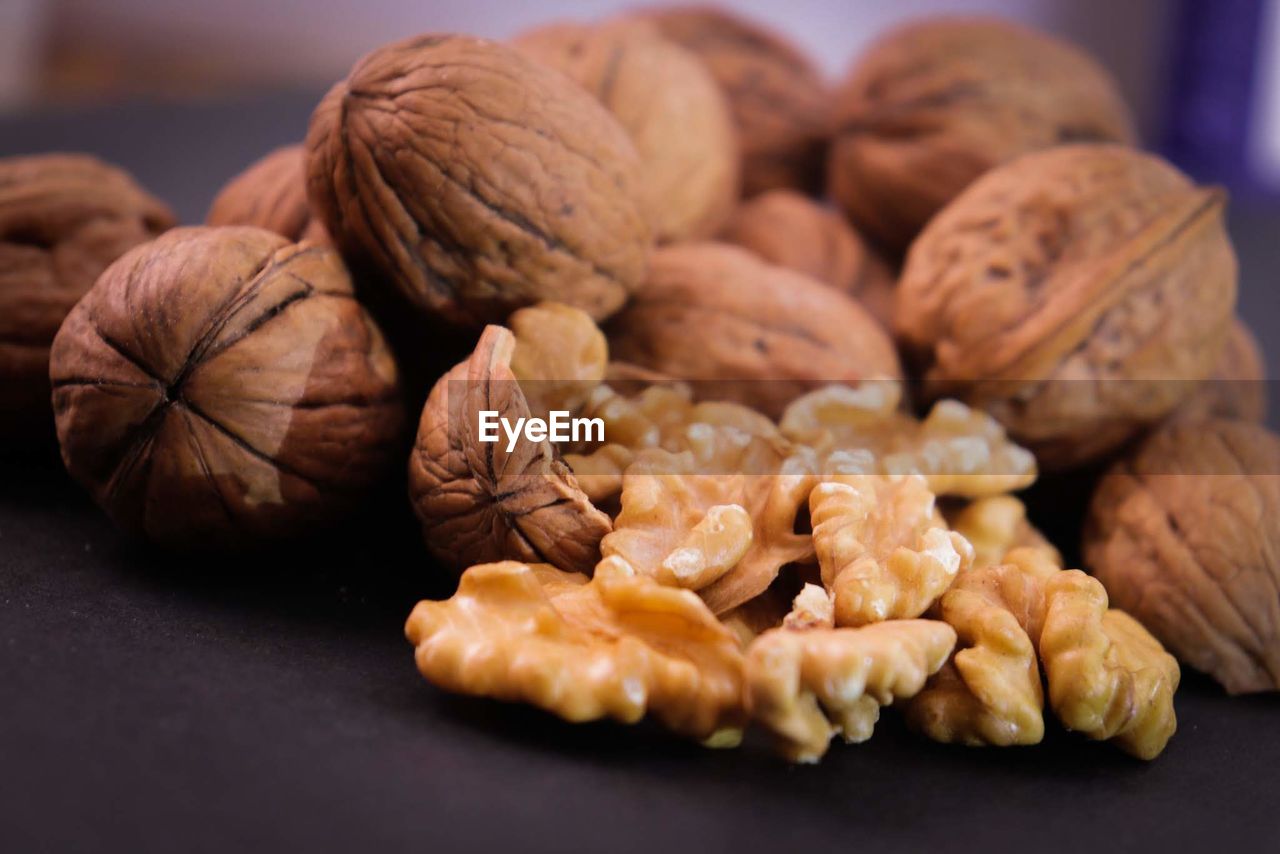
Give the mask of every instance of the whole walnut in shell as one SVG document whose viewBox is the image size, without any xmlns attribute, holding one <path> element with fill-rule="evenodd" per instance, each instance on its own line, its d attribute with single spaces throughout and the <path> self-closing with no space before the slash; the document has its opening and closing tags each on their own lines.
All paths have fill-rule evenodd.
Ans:
<svg viewBox="0 0 1280 854">
<path fill-rule="evenodd" d="M 641 15 L 656 25 L 663 35 L 700 56 L 727 96 L 739 136 L 743 158 L 743 191 L 747 197 L 771 189 L 788 187 L 814 193 L 820 186 L 829 130 L 826 84 L 816 66 L 796 46 L 768 27 L 715 7 L 677 6 L 645 10 Z"/>
<path fill-rule="evenodd" d="M 1223 193 L 1196 186 L 1160 158 L 1117 146 L 1076 145 L 1030 154 L 984 175 L 935 217 L 911 248 L 897 291 L 895 323 L 899 338 L 923 370 L 926 395 L 958 397 L 997 416 L 1015 440 L 1033 450 L 1044 469 L 1060 469 L 1101 456 L 1171 412 L 1212 371 L 1230 327 L 1236 292 L 1236 259 L 1223 225 Z"/>
<path fill-rule="evenodd" d="M 606 328 L 612 356 L 682 380 L 705 381 L 696 389 L 707 397 L 747 404 L 777 418 L 790 400 L 822 384 L 899 377 L 900 369 L 892 343 L 879 325 L 855 300 L 803 275 L 764 262 L 739 247 L 707 242 L 665 247 L 654 253 L 646 285 Z"/>
<path fill-rule="evenodd" d="M 313 215 L 307 196 L 306 179 L 306 151 L 302 145 L 292 145 L 276 149 L 255 162 L 225 185 L 214 200 L 206 217 L 206 223 L 211 226 L 240 225 L 261 227 L 279 234 L 293 241 L 308 240 L 322 242 L 328 239 L 322 223 Z"/>
<path fill-rule="evenodd" d="M 174 224 L 169 209 L 139 187 L 127 174 L 88 155 L 51 154 L 0 159 L 0 426 L 0 436 L 11 439 L 29 439 L 52 435 L 49 376 L 49 348 L 65 316 L 111 262 L 136 245 L 151 239 Z"/>
<path fill-rule="evenodd" d="M 1072 142 L 1132 142 L 1132 120 L 1109 75 L 1086 54 L 1048 35 L 1008 22 L 994 19 L 941 17 L 902 26 L 881 38 L 857 63 L 836 96 L 836 125 L 828 165 L 828 190 L 862 230 L 890 250 L 903 251 L 928 220 L 979 175 L 1024 153 Z"/>
<path fill-rule="evenodd" d="M 1221 420 L 1179 421 L 1153 434 L 1102 478 L 1090 508 L 1084 540 L 1085 561 L 1108 590 L 1112 604 L 1132 614 L 1183 661 L 1215 678 L 1232 694 L 1280 690 L 1280 509 L 1280 437 L 1253 423 Z"/>
<path fill-rule="evenodd" d="M 560 24 L 534 29 L 515 38 L 513 45 L 536 60 L 566 73 L 606 106 L 631 136 L 643 164 L 645 206 L 658 241 L 672 241 L 711 236 L 724 221 L 739 197 L 740 155 L 736 133 L 725 97 L 705 66 L 692 54 L 641 21 L 623 20 L 600 25 Z"/>
<path fill-rule="evenodd" d="M 67 468 L 121 527 L 165 544 L 193 548 L 249 542 L 302 532 L 351 509 L 387 470 L 403 422 L 396 367 L 376 325 L 354 299 L 350 278 L 335 251 L 315 244 L 293 244 L 273 233 L 252 227 L 179 228 L 129 252 L 110 267 L 69 315 L 53 343 L 50 369 L 58 437 Z"/>
<path fill-rule="evenodd" d="M 333 239 L 352 257 L 373 262 L 411 303 L 456 323 L 471 326 L 503 321 L 512 310 L 545 299 L 580 307 L 599 320 L 615 311 L 641 282 L 652 237 L 641 202 L 643 176 L 636 150 L 621 125 L 587 92 L 560 73 L 502 45 L 464 36 L 426 35 L 380 48 L 364 58 L 328 93 L 314 112 L 308 134 L 308 193 Z"/>
<path fill-rule="evenodd" d="M 1249 328 L 1237 317 L 1232 323 L 1225 345 L 1208 380 L 1188 397 L 1175 411 L 1175 417 L 1192 419 L 1214 417 L 1260 422 L 1265 422 L 1267 407 L 1267 389 L 1265 361 L 1258 343 Z"/>
</svg>

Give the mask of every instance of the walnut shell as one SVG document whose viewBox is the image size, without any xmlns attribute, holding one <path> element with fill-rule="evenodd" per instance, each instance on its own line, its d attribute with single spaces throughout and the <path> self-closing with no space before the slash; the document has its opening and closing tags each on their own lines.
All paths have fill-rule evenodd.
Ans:
<svg viewBox="0 0 1280 854">
<path fill-rule="evenodd" d="M 51 154 L 0 159 L 0 425 L 0 436 L 11 440 L 53 435 L 49 379 L 49 348 L 65 316 L 110 263 L 135 245 L 149 240 L 175 223 L 167 207 L 140 188 L 128 174 L 89 155 Z"/>
<path fill-rule="evenodd" d="M 1024 153 L 1072 142 L 1133 142 L 1132 120 L 1109 75 L 1089 56 L 1054 37 L 1005 21 L 985 18 L 943 17 L 899 27 L 878 40 L 857 62 L 836 96 L 834 137 L 828 161 L 828 191 L 863 231 L 891 251 L 902 252 L 936 212 L 981 174 Z"/>
<path fill-rule="evenodd" d="M 747 248 L 769 263 L 791 269 L 823 282 L 856 299 L 887 329 L 891 328 L 895 278 L 890 268 L 849 225 L 842 216 L 808 197 L 790 190 L 781 189 L 765 192 L 742 204 L 719 235 L 718 239 Z"/>
<path fill-rule="evenodd" d="M 894 346 L 877 322 L 853 300 L 801 274 L 763 262 L 745 250 L 724 244 L 705 242 L 666 247 L 655 252 L 645 286 L 606 328 L 612 356 L 678 379 L 708 382 L 696 389 L 707 397 L 749 405 L 777 418 L 790 400 L 816 387 L 832 383 L 901 376 Z"/>
<path fill-rule="evenodd" d="M 294 244 L 261 228 L 179 228 L 123 256 L 107 270 L 66 319 L 53 344 L 50 368 L 58 436 L 67 468 L 121 527 L 162 543 L 186 547 L 219 546 L 291 535 L 351 509 L 386 471 L 402 424 L 396 367 L 377 327 L 354 298 L 350 279 L 336 252 L 320 245 Z"/>
<path fill-rule="evenodd" d="M 827 85 L 816 67 L 795 45 L 768 27 L 727 11 L 711 7 L 677 6 L 642 11 L 642 16 L 655 24 L 663 35 L 698 55 L 726 94 L 738 132 L 743 156 L 743 192 L 747 197 L 775 188 L 791 188 L 815 193 L 822 185 L 825 153 L 829 136 Z"/>
<path fill-rule="evenodd" d="M 955 396 L 992 411 L 1017 441 L 1033 450 L 1044 469 L 1062 469 L 1100 456 L 1170 413 L 1211 372 L 1229 329 L 1236 293 L 1236 259 L 1223 225 L 1223 193 L 1198 187 L 1160 158 L 1117 146 L 1079 144 L 1030 154 L 984 175 L 935 217 L 911 248 L 896 294 L 895 324 L 902 343 L 919 359 L 927 396 Z"/>
<path fill-rule="evenodd" d="M 730 214 L 739 195 L 741 162 L 737 136 L 725 97 L 705 66 L 690 52 L 663 37 L 651 26 L 636 20 L 622 20 L 600 25 L 560 24 L 538 28 L 518 36 L 512 43 L 523 53 L 572 77 L 606 107 L 629 133 L 639 153 L 644 173 L 644 200 L 657 240 L 665 242 L 706 237 L 714 233 Z"/>
<path fill-rule="evenodd" d="M 1264 423 L 1267 410 L 1267 387 L 1265 362 L 1259 345 L 1249 328 L 1237 317 L 1233 321 L 1224 347 L 1209 379 L 1178 406 L 1174 414 L 1178 418 L 1199 419 L 1215 417 Z"/>
<path fill-rule="evenodd" d="M 1152 435 L 1101 480 L 1090 507 L 1084 541 L 1085 561 L 1108 590 L 1112 604 L 1134 615 L 1182 661 L 1214 677 L 1232 694 L 1280 690 L 1280 509 L 1280 438 L 1258 425 L 1236 420 L 1174 421 Z"/>
<path fill-rule="evenodd" d="M 332 237 L 351 256 L 374 262 L 410 302 L 463 326 L 502 321 L 512 310 L 544 299 L 579 307 L 598 320 L 616 311 L 642 279 L 651 237 L 641 203 L 640 161 L 624 129 L 594 98 L 563 75 L 501 45 L 463 36 L 427 35 L 383 47 L 364 58 L 317 106 L 308 133 L 308 193 Z"/>
<path fill-rule="evenodd" d="M 261 227 L 279 234 L 292 241 L 309 240 L 322 243 L 328 239 L 322 223 L 313 214 L 307 197 L 305 148 L 300 144 L 278 148 L 255 162 L 227 183 L 214 200 L 206 217 L 206 224 L 211 226 L 240 225 Z"/>
</svg>

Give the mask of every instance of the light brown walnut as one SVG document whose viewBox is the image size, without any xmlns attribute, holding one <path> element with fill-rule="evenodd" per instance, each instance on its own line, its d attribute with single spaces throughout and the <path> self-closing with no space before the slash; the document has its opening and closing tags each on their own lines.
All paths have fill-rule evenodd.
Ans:
<svg viewBox="0 0 1280 854">
<path fill-rule="evenodd" d="M 604 380 L 608 358 L 607 341 L 589 315 L 578 309 L 558 303 L 541 303 L 514 312 L 506 323 L 516 338 L 511 361 L 511 370 L 536 415 L 545 418 L 552 409 L 576 413 L 582 410 Z"/>
<path fill-rule="evenodd" d="M 306 180 L 306 149 L 299 144 L 278 148 L 259 159 L 229 181 L 214 199 L 206 217 L 206 224 L 211 226 L 240 225 L 261 227 L 295 241 L 328 242 L 328 237 L 323 225 L 313 214 L 307 195 Z"/>
<path fill-rule="evenodd" d="M 1013 549 L 1033 548 L 1042 550 L 1052 562 L 1059 566 L 1064 564 L 1057 549 L 1027 519 L 1025 505 L 1016 497 L 1009 495 L 994 495 L 975 500 L 954 511 L 944 511 L 953 530 L 965 537 L 974 549 L 974 568 L 999 565 Z"/>
<path fill-rule="evenodd" d="M 1267 375 L 1264 357 L 1256 338 L 1244 322 L 1237 316 L 1233 321 L 1223 349 L 1209 378 L 1176 408 L 1174 417 L 1190 419 L 1222 418 L 1265 423 L 1267 411 Z"/>
</svg>

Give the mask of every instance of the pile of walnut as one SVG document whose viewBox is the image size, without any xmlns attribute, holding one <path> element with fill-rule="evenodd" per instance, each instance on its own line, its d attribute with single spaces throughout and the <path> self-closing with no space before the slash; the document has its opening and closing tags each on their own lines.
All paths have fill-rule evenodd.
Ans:
<svg viewBox="0 0 1280 854">
<path fill-rule="evenodd" d="M 202 227 L 174 229 L 171 214 L 119 171 L 88 158 L 46 155 L 0 162 L 0 397 L 9 444 L 57 435 L 65 465 L 122 528 L 168 548 L 227 549 L 316 532 L 397 486 L 389 476 L 408 449 L 405 412 L 424 404 L 408 467 L 409 496 L 435 560 L 460 574 L 455 596 L 415 607 L 406 628 L 423 675 L 448 690 L 534 704 L 572 721 L 653 718 L 680 734 L 722 746 L 757 727 L 792 761 L 816 761 L 836 735 L 862 742 L 889 704 L 929 739 L 972 745 L 1029 745 L 1044 738 L 1046 706 L 1065 728 L 1151 759 L 1174 734 L 1178 657 L 1238 692 L 1280 689 L 1280 442 L 1263 428 L 1262 357 L 1235 314 L 1236 262 L 1223 225 L 1224 196 L 1134 147 L 1130 114 L 1106 73 L 1087 56 L 1051 37 L 996 20 L 940 18 L 887 33 L 834 88 L 795 47 L 760 25 L 711 9 L 665 8 L 529 31 L 506 45 L 460 35 L 424 34 L 370 52 L 318 104 L 303 142 L 271 153 L 225 185 Z M 1092 576 L 1066 567 L 1013 495 L 1045 471 L 1106 463 L 1083 543 Z M 556 411 L 604 424 L 602 441 L 480 441 L 481 412 L 514 421 Z M 457 340 L 471 355 L 445 372 Z"/>
</svg>

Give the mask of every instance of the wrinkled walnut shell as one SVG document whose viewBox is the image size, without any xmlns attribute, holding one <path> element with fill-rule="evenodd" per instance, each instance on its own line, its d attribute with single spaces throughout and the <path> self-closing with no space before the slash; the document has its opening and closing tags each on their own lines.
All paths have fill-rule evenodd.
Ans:
<svg viewBox="0 0 1280 854">
<path fill-rule="evenodd" d="M 1262 423 L 1266 420 L 1267 404 L 1267 389 L 1265 361 L 1258 343 L 1249 328 L 1237 317 L 1232 323 L 1225 345 L 1209 379 L 1177 407 L 1175 417 L 1191 419 L 1217 418 L 1234 419 Z"/>
<path fill-rule="evenodd" d="M 352 256 L 372 261 L 411 303 L 465 326 L 502 321 L 512 310 L 544 299 L 580 307 L 599 320 L 615 311 L 642 279 L 651 235 L 640 202 L 643 177 L 636 152 L 625 131 L 594 98 L 563 75 L 501 45 L 463 36 L 427 35 L 383 47 L 362 59 L 347 78 L 330 90 L 313 115 L 308 135 L 308 193 L 333 239 Z"/>
<path fill-rule="evenodd" d="M 276 149 L 255 162 L 227 183 L 214 200 L 206 217 L 206 224 L 211 226 L 240 225 L 261 227 L 281 235 L 294 242 L 305 240 L 325 243 L 327 235 L 321 222 L 313 216 L 306 189 L 306 153 L 303 145 L 292 145 Z"/>
</svg>

